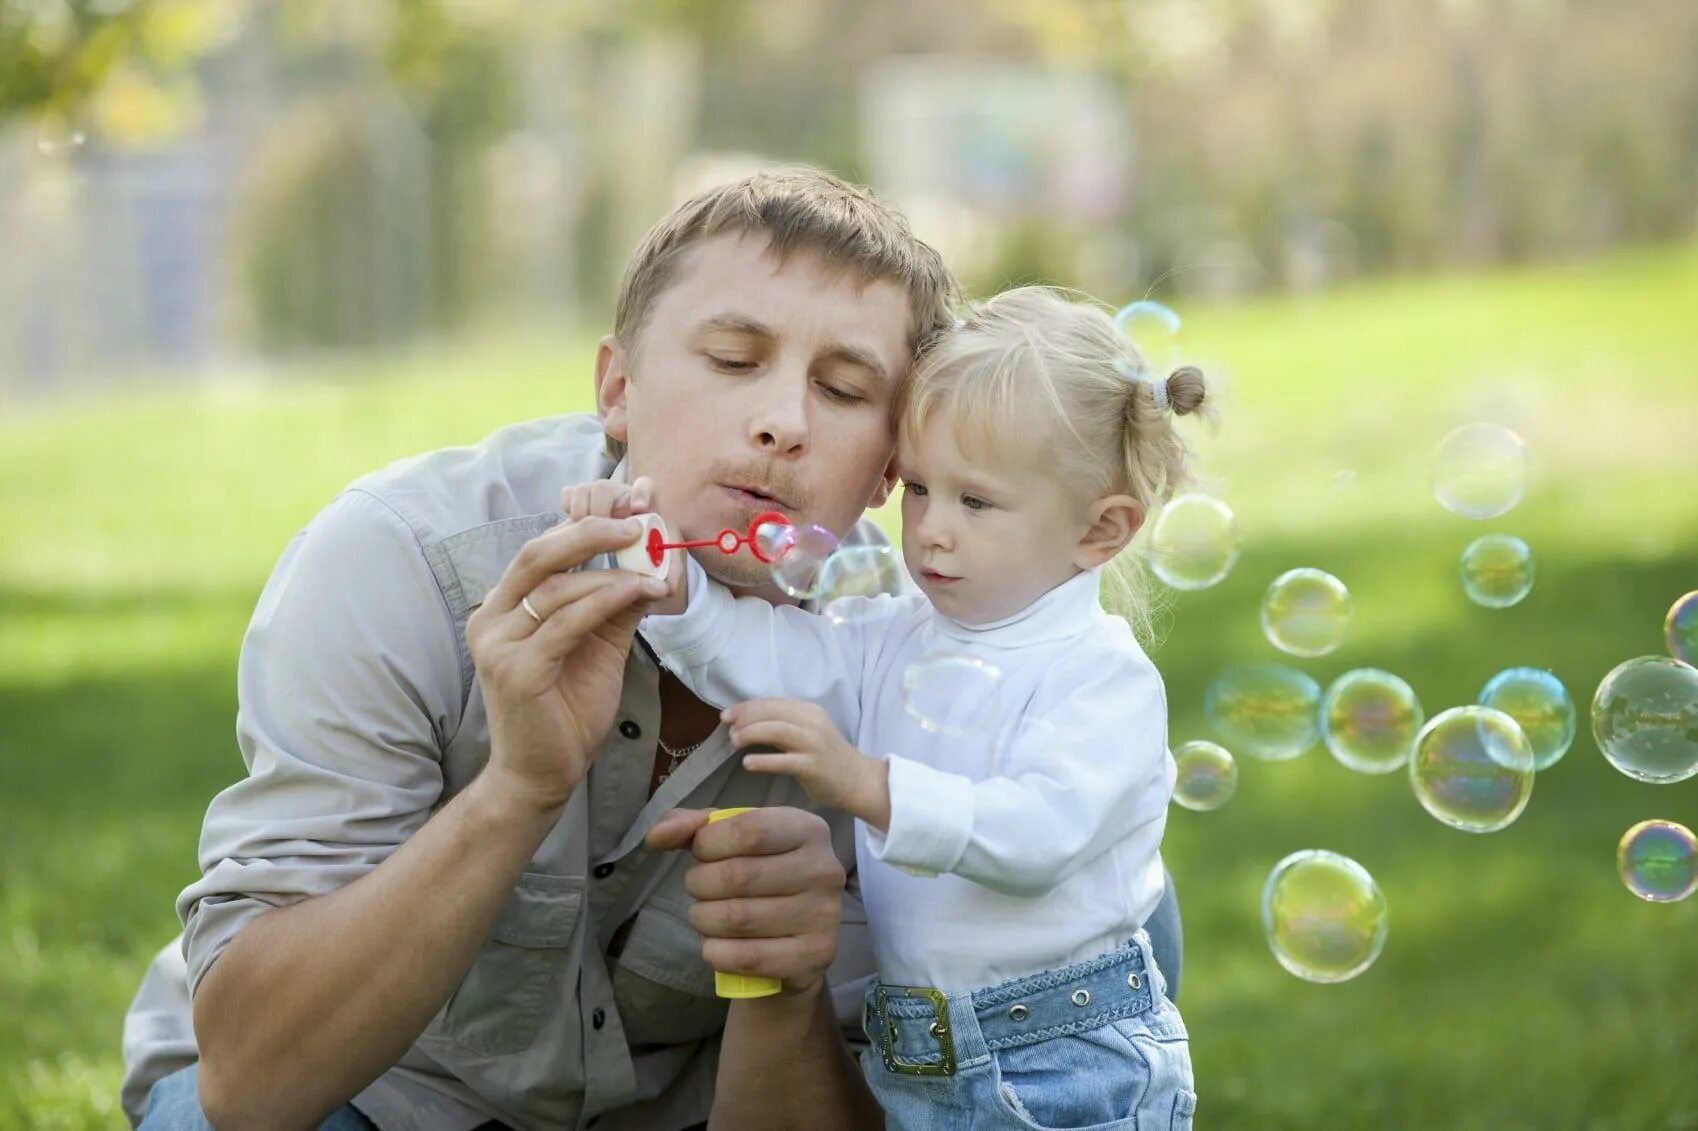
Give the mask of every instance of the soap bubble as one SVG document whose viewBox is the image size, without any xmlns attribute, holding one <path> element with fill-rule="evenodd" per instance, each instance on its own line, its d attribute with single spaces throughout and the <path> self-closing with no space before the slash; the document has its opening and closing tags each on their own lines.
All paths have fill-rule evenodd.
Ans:
<svg viewBox="0 0 1698 1131">
<path fill-rule="evenodd" d="M 1265 636 L 1275 647 L 1290 654 L 1305 657 L 1323 656 L 1337 649 L 1344 639 L 1354 611 L 1348 590 L 1338 578 L 1319 569 L 1303 568 L 1288 571 L 1274 580 L 1265 593 L 1261 608 L 1261 622 Z"/>
<path fill-rule="evenodd" d="M 1422 706 L 1410 685 L 1395 674 L 1366 667 L 1345 673 L 1330 685 L 1320 710 L 1322 737 L 1333 756 L 1346 767 L 1361 773 L 1382 774 L 1396 771 L 1407 762 L 1425 718 Z"/>
<path fill-rule="evenodd" d="M 1698 589 L 1676 600 L 1670 608 L 1664 622 L 1665 637 L 1670 655 L 1690 665 L 1698 665 Z"/>
<path fill-rule="evenodd" d="M 1238 777 L 1236 763 L 1225 748 L 1204 739 L 1184 743 L 1173 752 L 1177 771 L 1173 799 L 1182 806 L 1193 811 L 1212 811 L 1224 805 L 1235 793 Z"/>
<path fill-rule="evenodd" d="M 1276 864 L 1263 887 L 1262 918 L 1270 948 L 1281 965 L 1295 976 L 1314 983 L 1338 983 L 1354 978 L 1371 966 L 1383 949 L 1388 930 L 1388 908 L 1384 895 L 1371 875 L 1357 861 L 1330 851 L 1312 849 L 1292 853 Z"/>
<path fill-rule="evenodd" d="M 1298 757 L 1315 744 L 1320 732 L 1318 713 L 1322 690 L 1313 678 L 1295 669 L 1279 664 L 1244 664 L 1225 668 L 1205 690 L 1204 709 L 1210 724 L 1232 749 L 1266 761 L 1283 761 Z"/>
<path fill-rule="evenodd" d="M 1488 608 L 1505 608 L 1517 604 L 1528 595 L 1534 584 L 1534 564 L 1530 548 L 1522 539 L 1510 535 L 1494 534 L 1476 539 L 1465 548 L 1459 565 L 1464 593 L 1475 603 Z"/>
<path fill-rule="evenodd" d="M 822 527 L 811 525 L 801 527 L 769 523 L 761 526 L 756 532 L 757 544 L 771 561 L 770 572 L 777 586 L 792 597 L 807 599 L 819 595 L 823 565 L 838 547 L 838 541 L 831 532 Z"/>
<path fill-rule="evenodd" d="M 1649 656 L 1627 661 L 1614 669 L 1600 682 L 1591 707 L 1592 731 L 1600 752 L 1621 772 L 1640 781 L 1666 785 L 1698 775 L 1698 669 L 1669 657 Z"/>
<path fill-rule="evenodd" d="M 1450 708 L 1429 721 L 1418 736 L 1409 768 L 1415 796 L 1427 811 L 1441 822 L 1464 831 L 1483 833 L 1504 829 L 1520 815 L 1531 796 L 1536 771 L 1532 747 L 1514 719 L 1503 712 L 1480 706 Z"/>
<path fill-rule="evenodd" d="M 1649 902 L 1676 902 L 1691 896 L 1698 887 L 1698 841 L 1691 830 L 1682 824 L 1665 820 L 1648 820 L 1635 825 L 1624 834 L 1618 847 L 1617 858 L 1618 870 L 1625 885 L 1636 896 Z"/>
<path fill-rule="evenodd" d="M 1502 711 L 1517 722 L 1533 749 L 1536 770 L 1544 771 L 1559 761 L 1569 749 L 1577 731 L 1576 708 L 1563 683 L 1548 671 L 1529 667 L 1518 667 L 1499 672 L 1485 684 L 1478 699 L 1480 705 Z"/>
<path fill-rule="evenodd" d="M 882 545 L 853 545 L 841 547 L 830 555 L 821 566 L 817 589 L 817 598 L 821 612 L 835 623 L 841 624 L 857 618 L 874 606 L 868 601 L 855 598 L 875 598 L 881 595 L 900 593 L 904 590 L 902 561 L 893 547 Z"/>
<path fill-rule="evenodd" d="M 1448 510 L 1468 518 L 1488 519 L 1507 513 L 1522 498 L 1526 483 L 1526 452 L 1522 439 L 1510 429 L 1494 424 L 1478 423 L 1457 428 L 1440 440 L 1433 455 L 1432 482 L 1436 498 Z"/>
<path fill-rule="evenodd" d="M 1182 590 L 1200 590 L 1215 585 L 1227 576 L 1237 561 L 1240 552 L 1237 528 L 1232 510 L 1218 499 L 1197 492 L 1176 496 L 1162 509 L 1153 526 L 1151 536 L 1151 567 L 1158 578 L 1171 587 Z"/>
<path fill-rule="evenodd" d="M 986 731 L 996 726 L 1000 712 L 1001 672 L 995 665 L 973 657 L 953 654 L 926 655 L 912 663 L 904 671 L 902 689 L 904 709 L 926 730 L 940 734 L 965 735 Z"/>
<path fill-rule="evenodd" d="M 1180 354 L 1179 339 L 1181 320 L 1171 309 L 1159 303 L 1146 300 L 1132 303 L 1122 308 L 1114 317 L 1115 328 L 1130 339 L 1144 363 L 1144 372 L 1157 380 L 1164 380 L 1179 364 Z"/>
</svg>

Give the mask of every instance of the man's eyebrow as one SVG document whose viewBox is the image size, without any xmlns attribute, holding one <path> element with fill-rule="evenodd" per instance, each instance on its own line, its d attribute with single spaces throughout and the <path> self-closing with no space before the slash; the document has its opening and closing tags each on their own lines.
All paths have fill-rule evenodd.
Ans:
<svg viewBox="0 0 1698 1131">
<path fill-rule="evenodd" d="M 743 333 L 775 339 L 778 335 L 768 326 L 749 316 L 735 313 L 723 313 L 707 318 L 697 326 L 698 330 L 707 331 L 722 330 Z"/>
<path fill-rule="evenodd" d="M 833 359 L 866 369 L 881 383 L 889 384 L 890 377 L 884 366 L 873 352 L 864 348 L 846 343 L 833 343 L 823 356 L 829 359 Z"/>
<path fill-rule="evenodd" d="M 890 374 L 872 350 L 844 342 L 832 342 L 824 352 L 823 357 L 867 369 L 880 383 L 890 383 Z M 771 327 L 749 316 L 735 313 L 722 313 L 707 318 L 698 325 L 699 332 L 726 331 L 773 339 L 779 336 Z"/>
</svg>

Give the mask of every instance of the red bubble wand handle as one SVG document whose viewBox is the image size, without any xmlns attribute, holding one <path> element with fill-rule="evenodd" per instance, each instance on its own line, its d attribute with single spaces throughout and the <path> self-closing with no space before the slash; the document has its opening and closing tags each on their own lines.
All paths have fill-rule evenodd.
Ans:
<svg viewBox="0 0 1698 1131">
<path fill-rule="evenodd" d="M 717 537 L 712 539 L 676 542 L 667 542 L 658 528 L 650 528 L 645 548 L 652 563 L 656 568 L 661 565 L 666 550 L 706 547 L 716 547 L 722 554 L 732 555 L 745 545 L 760 563 L 770 564 L 776 560 L 760 547 L 757 536 L 761 527 L 771 525 L 783 527 L 790 525 L 787 517 L 781 513 L 769 511 L 755 516 L 745 533 L 728 528 L 721 531 Z M 778 553 L 781 558 L 791 547 L 783 546 Z"/>
</svg>

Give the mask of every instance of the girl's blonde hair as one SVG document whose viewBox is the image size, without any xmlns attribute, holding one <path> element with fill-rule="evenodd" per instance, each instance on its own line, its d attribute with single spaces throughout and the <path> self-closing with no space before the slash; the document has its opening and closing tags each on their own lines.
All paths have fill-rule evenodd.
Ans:
<svg viewBox="0 0 1698 1131">
<path fill-rule="evenodd" d="M 1122 493 L 1135 500 L 1146 520 L 1191 479 L 1195 453 L 1174 427 L 1173 415 L 1212 414 L 1203 372 L 1187 364 L 1164 376 L 1149 373 L 1142 355 L 1101 307 L 1047 287 L 1025 286 L 1003 292 L 975 308 L 955 329 L 938 334 L 922 353 L 894 405 L 898 437 L 913 437 L 941 411 L 950 422 L 954 441 L 962 451 L 1004 462 L 1014 459 L 1048 469 L 1081 500 Z M 1119 599 L 1114 604 L 1147 643 L 1153 635 L 1154 612 L 1136 555 L 1123 555 L 1117 560 Z"/>
</svg>

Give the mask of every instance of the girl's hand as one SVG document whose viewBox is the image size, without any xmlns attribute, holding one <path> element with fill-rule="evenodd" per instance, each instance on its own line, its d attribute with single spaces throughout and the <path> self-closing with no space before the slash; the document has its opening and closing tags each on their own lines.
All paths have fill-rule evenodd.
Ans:
<svg viewBox="0 0 1698 1131">
<path fill-rule="evenodd" d="M 722 712 L 722 719 L 728 723 L 734 747 L 771 746 L 779 753 L 753 753 L 743 756 L 744 768 L 757 773 L 782 773 L 795 777 L 815 802 L 844 810 L 883 830 L 890 823 L 887 764 L 860 751 L 842 737 L 824 710 L 814 703 L 794 699 L 770 698 L 746 701 Z"/>
</svg>

